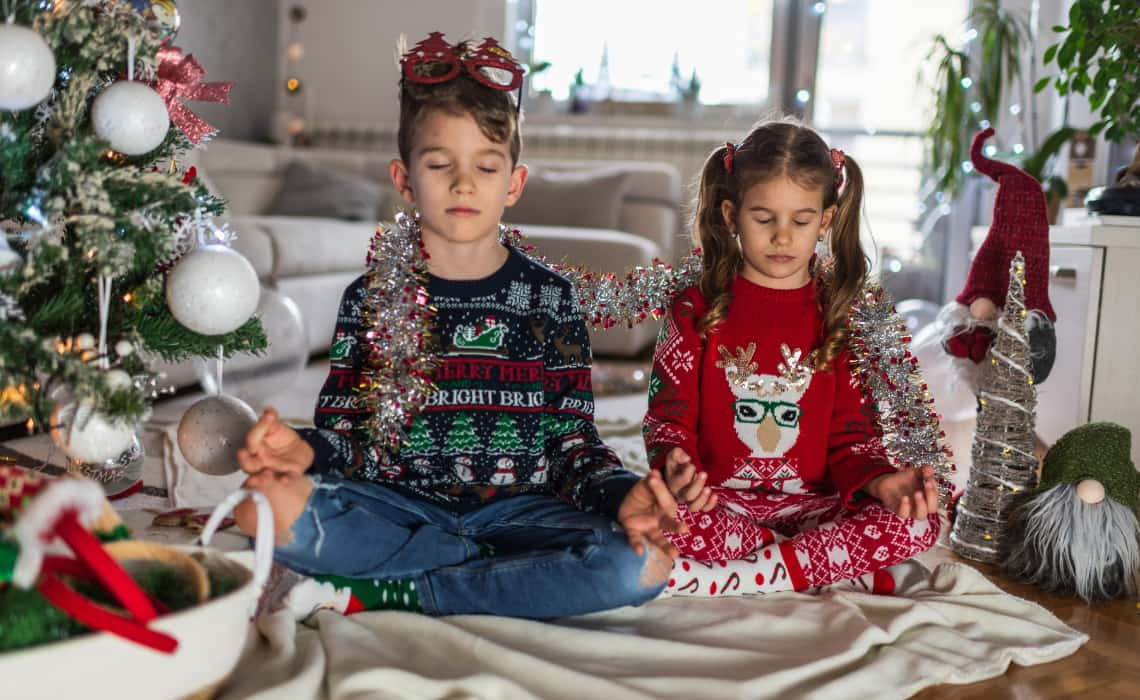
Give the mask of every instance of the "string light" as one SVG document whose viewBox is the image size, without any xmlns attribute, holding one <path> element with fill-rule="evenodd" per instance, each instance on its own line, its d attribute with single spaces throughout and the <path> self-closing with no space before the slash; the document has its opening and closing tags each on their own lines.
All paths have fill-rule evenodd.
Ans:
<svg viewBox="0 0 1140 700">
<path fill-rule="evenodd" d="M 998 333 L 990 352 L 991 360 L 985 367 L 979 386 L 979 410 L 972 452 L 972 465 L 969 479 L 959 505 L 950 539 L 953 550 L 967 558 L 990 563 L 998 561 L 1006 525 L 1019 493 L 1036 485 L 1037 460 L 1034 450 L 1034 433 L 1036 398 L 1032 382 L 1028 335 L 1025 329 L 1025 286 L 1023 257 L 1018 252 L 1011 266 L 1006 301 L 997 325 Z"/>
</svg>

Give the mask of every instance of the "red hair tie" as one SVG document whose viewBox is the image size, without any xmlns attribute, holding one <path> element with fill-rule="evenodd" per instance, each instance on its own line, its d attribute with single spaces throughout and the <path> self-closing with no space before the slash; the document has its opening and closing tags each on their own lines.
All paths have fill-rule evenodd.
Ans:
<svg viewBox="0 0 1140 700">
<path fill-rule="evenodd" d="M 736 149 L 735 145 L 731 142 L 726 142 L 725 147 L 725 152 L 723 159 L 724 166 L 726 173 L 732 173 Z"/>
<path fill-rule="evenodd" d="M 844 181 L 844 175 L 843 170 L 845 166 L 845 155 L 842 150 L 833 148 L 830 152 L 833 165 L 836 171 L 837 185 L 836 183 L 837 191 L 842 187 Z"/>
</svg>

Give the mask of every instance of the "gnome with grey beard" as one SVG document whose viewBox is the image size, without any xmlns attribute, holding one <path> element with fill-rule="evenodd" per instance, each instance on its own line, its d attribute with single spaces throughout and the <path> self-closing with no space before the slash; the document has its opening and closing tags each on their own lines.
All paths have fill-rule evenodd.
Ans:
<svg viewBox="0 0 1140 700">
<path fill-rule="evenodd" d="M 1133 596 L 1137 593 L 1136 577 L 1140 572 L 1140 526 L 1137 517 L 1140 476 L 1131 460 L 1130 430 L 1111 422 L 1088 423 L 1069 432 L 1057 441 L 1045 456 L 1039 488 L 1012 512 L 1004 567 L 1012 578 L 1031 583 L 1047 591 L 1072 593 L 1087 601 Z"/>
</svg>

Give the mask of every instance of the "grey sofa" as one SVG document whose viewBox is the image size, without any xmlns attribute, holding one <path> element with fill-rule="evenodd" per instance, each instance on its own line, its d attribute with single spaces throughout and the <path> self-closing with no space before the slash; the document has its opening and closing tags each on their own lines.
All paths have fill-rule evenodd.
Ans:
<svg viewBox="0 0 1140 700">
<path fill-rule="evenodd" d="M 286 166 L 294 159 L 356 173 L 391 188 L 387 170 L 392 155 L 374 151 L 307 149 L 219 140 L 196 152 L 196 166 L 209 187 L 228 200 L 232 229 L 237 233 L 236 248 L 248 257 L 265 283 L 293 299 L 301 308 L 311 351 L 315 353 L 329 348 L 339 297 L 345 286 L 362 272 L 368 244 L 376 227 L 373 222 L 352 222 L 326 218 L 265 215 L 281 186 Z M 617 172 L 628 173 L 614 230 L 584 227 L 571 220 L 543 225 L 520 225 L 521 230 L 548 260 L 582 265 L 601 272 L 621 272 L 632 266 L 649 264 L 656 258 L 671 261 L 688 249 L 679 232 L 680 176 L 672 165 L 661 163 L 578 161 L 528 162 L 534 173 Z M 630 329 L 620 328 L 595 333 L 591 339 L 597 355 L 630 356 L 644 350 L 657 333 L 652 323 Z M 383 213 L 388 219 L 397 200 L 392 192 Z M 583 200 L 571 206 L 585 210 L 594 204 Z M 582 190 L 572 181 L 565 188 L 569 192 Z M 504 218 L 510 222 L 510 209 Z"/>
</svg>

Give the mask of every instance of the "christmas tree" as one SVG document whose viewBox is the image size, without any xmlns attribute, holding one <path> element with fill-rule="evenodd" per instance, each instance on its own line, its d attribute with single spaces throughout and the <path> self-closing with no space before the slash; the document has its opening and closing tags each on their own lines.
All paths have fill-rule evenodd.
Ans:
<svg viewBox="0 0 1140 700">
<path fill-rule="evenodd" d="M 996 562 L 1011 511 L 1022 492 L 1035 486 L 1037 461 L 1034 450 L 1036 391 L 1032 376 L 1028 337 L 1025 325 L 1025 261 L 1019 251 L 1011 262 L 1008 291 L 993 343 L 979 383 L 977 425 L 972 451 L 972 465 L 968 481 L 958 507 L 951 539 L 952 548 L 963 556 L 980 561 Z"/>
<path fill-rule="evenodd" d="M 408 440 L 404 447 L 409 453 L 425 453 L 432 450 L 434 442 L 426 422 L 422 416 L 418 416 L 414 421 L 408 433 Z"/>
<path fill-rule="evenodd" d="M 461 412 L 456 418 L 446 439 L 445 452 L 449 454 L 470 453 L 475 452 L 479 444 L 479 440 L 473 426 L 472 417 L 469 413 Z"/>
<path fill-rule="evenodd" d="M 493 453 L 502 453 L 523 452 L 523 445 L 515 428 L 514 421 L 508 416 L 504 414 L 499 417 L 495 426 L 490 448 Z"/>
<path fill-rule="evenodd" d="M 181 163 L 184 155 L 214 131 L 179 99 L 225 101 L 230 83 L 201 83 L 202 72 L 195 60 L 170 44 L 179 18 L 167 10 L 161 17 L 120 0 L 7 0 L 8 24 L 0 25 L 0 375 L 0 423 L 26 420 L 30 430 L 53 426 L 53 434 L 70 458 L 93 463 L 112 459 L 125 449 L 156 395 L 157 377 L 148 367 L 149 357 L 175 361 L 194 356 L 215 357 L 262 349 L 267 342 L 259 321 L 250 318 L 257 304 L 258 280 L 247 260 L 228 248 L 228 231 L 212 222 L 225 208 Z M 207 284 L 205 272 L 223 267 L 228 281 Z"/>
</svg>

